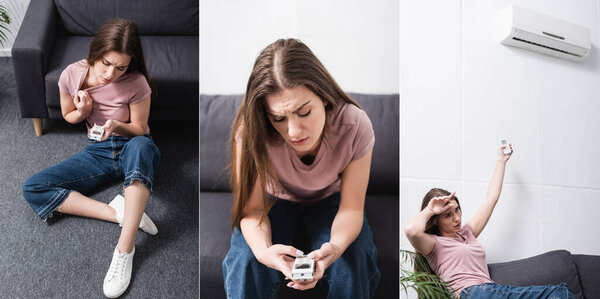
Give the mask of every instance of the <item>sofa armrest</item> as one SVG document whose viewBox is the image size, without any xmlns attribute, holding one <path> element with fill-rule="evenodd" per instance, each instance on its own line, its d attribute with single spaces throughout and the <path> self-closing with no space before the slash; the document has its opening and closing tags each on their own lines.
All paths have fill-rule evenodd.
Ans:
<svg viewBox="0 0 600 299">
<path fill-rule="evenodd" d="M 600 256 L 594 255 L 589 255 L 577 254 L 573 256 L 574 260 L 577 267 L 578 274 L 581 284 L 583 294 L 585 298 L 600 298 Z"/>
<path fill-rule="evenodd" d="M 57 29 L 56 10 L 54 6 L 54 1 L 42 0 L 31 0 L 21 26 L 14 43 L 12 50 L 13 63 L 21 112 L 22 117 L 33 118 L 48 118 L 48 113 L 45 98 L 45 91 L 44 78 L 48 61 L 52 52 Z"/>
</svg>

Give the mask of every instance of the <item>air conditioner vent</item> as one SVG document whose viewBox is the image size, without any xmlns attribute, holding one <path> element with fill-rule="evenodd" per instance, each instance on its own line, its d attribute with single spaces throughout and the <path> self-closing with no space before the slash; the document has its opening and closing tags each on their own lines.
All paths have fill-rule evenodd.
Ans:
<svg viewBox="0 0 600 299">
<path fill-rule="evenodd" d="M 576 57 L 584 58 L 582 57 L 584 56 L 576 54 L 572 53 L 562 50 L 551 47 L 533 42 L 525 40 L 515 37 L 513 37 L 513 41 L 514 40 L 530 44 L 541 47 L 546 48 L 551 50 L 560 52 L 565 54 L 572 55 Z"/>
</svg>

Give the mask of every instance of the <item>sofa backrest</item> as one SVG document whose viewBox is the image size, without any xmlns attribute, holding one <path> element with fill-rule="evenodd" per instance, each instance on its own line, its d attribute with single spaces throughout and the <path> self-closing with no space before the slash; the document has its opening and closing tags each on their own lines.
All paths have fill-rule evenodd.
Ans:
<svg viewBox="0 0 600 299">
<path fill-rule="evenodd" d="M 555 250 L 536 256 L 520 260 L 500 263 L 489 264 L 488 267 L 491 279 L 495 282 L 503 285 L 526 286 L 556 284 L 563 282 L 566 283 L 577 299 L 584 299 L 576 265 L 574 260 L 569 251 L 563 250 Z"/>
<path fill-rule="evenodd" d="M 135 22 L 141 35 L 199 35 L 199 0 L 179 0 L 175 1 L 153 0 L 67 0 L 55 0 L 59 21 L 66 33 L 72 35 L 92 36 L 107 21 L 116 17 L 123 18 Z"/>
<path fill-rule="evenodd" d="M 201 191 L 219 191 L 224 192 L 230 190 L 228 180 L 228 164 L 230 160 L 229 135 L 233 119 L 242 99 L 242 95 L 230 95 L 224 96 L 200 95 L 200 185 Z M 367 113 L 372 123 L 375 134 L 375 139 L 368 191 L 369 194 L 398 194 L 399 182 L 399 114 L 399 95 L 383 95 L 349 94 Z"/>
</svg>

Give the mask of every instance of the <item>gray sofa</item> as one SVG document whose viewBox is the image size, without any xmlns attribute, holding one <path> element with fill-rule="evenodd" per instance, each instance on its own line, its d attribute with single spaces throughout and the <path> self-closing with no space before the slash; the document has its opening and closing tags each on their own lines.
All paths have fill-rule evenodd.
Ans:
<svg viewBox="0 0 600 299">
<path fill-rule="evenodd" d="M 31 0 L 22 24 L 13 46 L 12 53 L 21 114 L 23 118 L 35 118 L 36 134 L 41 135 L 41 119 L 48 118 L 62 119 L 57 82 L 62 71 L 68 64 L 87 57 L 89 46 L 97 29 L 110 19 L 118 17 L 130 20 L 136 23 L 141 35 L 141 40 L 150 77 L 154 80 L 158 91 L 158 97 L 153 99 L 150 120 L 198 120 L 199 20 L 199 0 L 168 1 L 156 0 L 130 0 L 126 1 L 114 0 Z"/>
<path fill-rule="evenodd" d="M 221 263 L 228 250 L 231 232 L 229 224 L 230 211 L 233 202 L 228 182 L 228 170 L 229 156 L 228 137 L 235 113 L 242 99 L 240 95 L 231 96 L 201 95 L 200 100 L 200 255 L 200 298 L 225 298 Z M 399 294 L 399 178 L 399 132 L 399 95 L 378 95 L 350 94 L 363 108 L 369 116 L 375 133 L 375 140 L 370 177 L 365 206 L 366 217 L 374 233 L 374 242 L 378 250 L 378 266 L 382 275 L 376 298 L 397 298 Z M 283 286 L 279 294 L 281 298 L 300 296 L 315 298 L 324 294 L 318 290 L 303 293 Z"/>
<path fill-rule="evenodd" d="M 600 256 L 586 255 L 573 255 L 569 252 L 565 250 L 556 250 L 525 259 L 501 263 L 488 264 L 489 272 L 492 280 L 499 284 L 521 286 L 557 284 L 565 281 L 577 299 L 585 299 L 600 298 Z"/>
</svg>

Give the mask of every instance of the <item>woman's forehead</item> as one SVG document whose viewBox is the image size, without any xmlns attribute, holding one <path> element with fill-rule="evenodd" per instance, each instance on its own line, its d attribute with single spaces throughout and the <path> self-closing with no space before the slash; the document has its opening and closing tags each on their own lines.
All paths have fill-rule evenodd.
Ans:
<svg viewBox="0 0 600 299">
<path fill-rule="evenodd" d="M 103 58 L 113 65 L 122 66 L 127 66 L 131 60 L 131 56 L 127 54 L 114 51 L 109 51 L 103 55 Z"/>
<path fill-rule="evenodd" d="M 266 108 L 268 113 L 275 114 L 282 114 L 291 113 L 298 109 L 310 104 L 310 103 L 316 96 L 309 89 L 302 85 L 295 87 L 281 90 L 275 93 L 266 96 Z"/>
<path fill-rule="evenodd" d="M 455 208 L 458 207 L 458 202 L 454 199 L 453 199 L 449 201 L 447 205 L 451 207 L 451 208 Z"/>
</svg>

